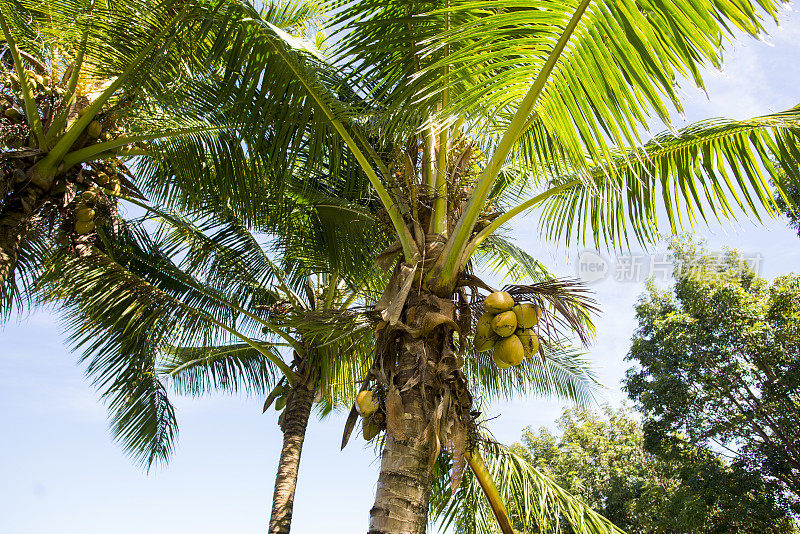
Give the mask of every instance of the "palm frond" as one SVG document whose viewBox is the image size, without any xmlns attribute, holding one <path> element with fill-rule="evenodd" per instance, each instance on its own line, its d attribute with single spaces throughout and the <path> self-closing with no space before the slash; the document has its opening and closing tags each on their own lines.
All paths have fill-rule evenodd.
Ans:
<svg viewBox="0 0 800 534">
<path fill-rule="evenodd" d="M 514 452 L 490 439 L 483 439 L 478 449 L 493 479 L 511 517 L 514 528 L 524 532 L 558 532 L 560 523 L 565 523 L 577 534 L 622 534 L 621 530 L 577 498 L 570 494 Z M 480 487 L 471 471 L 465 470 L 462 480 L 455 493 L 451 492 L 451 459 L 445 454 L 441 454 L 434 469 L 434 482 L 431 500 L 431 516 L 440 526 L 442 530 L 452 529 L 459 534 L 495 534 L 499 532 L 495 518 Z"/>
<path fill-rule="evenodd" d="M 592 240 L 594 244 L 620 247 L 627 242 L 631 231 L 639 243 L 652 242 L 659 234 L 659 211 L 665 210 L 671 231 L 675 233 L 711 218 L 718 220 L 735 217 L 737 213 L 747 213 L 759 218 L 763 212 L 773 216 L 778 212 L 769 184 L 769 177 L 779 177 L 772 158 L 778 162 L 792 184 L 800 180 L 798 140 L 800 135 L 800 107 L 743 121 L 717 119 L 698 122 L 674 133 L 664 132 L 643 146 L 616 157 L 610 164 L 593 167 L 590 180 L 578 183 L 550 198 L 543 206 L 541 222 L 544 231 L 550 238 Z M 567 174 L 562 176 L 555 185 L 576 178 Z"/>
<path fill-rule="evenodd" d="M 255 395 L 263 395 L 272 390 L 282 376 L 276 372 L 275 366 L 260 352 L 247 344 L 235 343 L 231 345 L 203 347 L 168 347 L 162 350 L 157 361 L 156 371 L 159 378 L 169 383 L 176 392 L 182 395 L 199 396 L 212 392 L 224 391 L 233 393 L 242 392 Z M 274 351 L 276 357 L 281 357 L 275 344 L 261 344 L 265 349 Z"/>
</svg>

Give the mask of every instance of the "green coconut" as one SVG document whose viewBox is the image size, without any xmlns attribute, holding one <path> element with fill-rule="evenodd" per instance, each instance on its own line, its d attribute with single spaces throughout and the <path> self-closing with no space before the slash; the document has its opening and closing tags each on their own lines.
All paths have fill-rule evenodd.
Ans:
<svg viewBox="0 0 800 534">
<path fill-rule="evenodd" d="M 363 391 L 358 394 L 356 400 L 357 408 L 362 417 L 367 418 L 377 411 L 379 407 L 378 401 L 377 403 L 372 392 L 367 390 L 368 391 Z"/>
<path fill-rule="evenodd" d="M 517 318 L 513 311 L 508 311 L 497 314 L 493 319 L 491 326 L 492 330 L 498 335 L 505 338 L 513 334 L 517 327 Z"/>
<path fill-rule="evenodd" d="M 492 327 L 491 329 L 492 321 L 496 314 L 485 312 L 479 319 L 477 323 L 476 330 L 476 336 L 489 336 L 492 332 Z"/>
<path fill-rule="evenodd" d="M 527 303 L 522 303 L 514 306 L 511 310 L 516 314 L 518 327 L 524 329 L 531 328 L 537 324 L 541 314 L 541 309 L 533 304 Z"/>
<path fill-rule="evenodd" d="M 84 202 L 91 203 L 95 202 L 97 198 L 97 191 L 92 189 L 85 191 L 81 194 L 81 198 Z"/>
<path fill-rule="evenodd" d="M 513 299 L 509 293 L 500 291 L 501 292 L 495 292 L 486 297 L 484 303 L 484 307 L 488 312 L 497 314 L 503 312 L 511 310 L 515 304 Z"/>
<path fill-rule="evenodd" d="M 275 409 L 276 411 L 280 411 L 284 409 L 286 405 L 287 400 L 287 396 L 286 395 L 282 395 L 276 399 L 275 404 Z"/>
<path fill-rule="evenodd" d="M 90 123 L 87 127 L 86 131 L 89 136 L 93 138 L 98 138 L 102 131 L 102 127 L 99 122 L 95 120 Z"/>
<path fill-rule="evenodd" d="M 95 210 L 87 207 L 81 207 L 76 212 L 76 216 L 78 221 L 84 222 L 93 221 L 95 214 Z"/>
<path fill-rule="evenodd" d="M 518 329 L 516 332 L 516 337 L 518 337 L 522 343 L 525 353 L 525 357 L 533 357 L 538 351 L 540 342 L 538 337 L 534 330 L 529 328 L 530 329 Z"/>
<path fill-rule="evenodd" d="M 493 354 L 493 360 L 496 365 L 501 369 L 506 369 L 511 367 L 511 365 L 507 363 L 503 360 L 499 358 L 496 354 Z"/>
<path fill-rule="evenodd" d="M 492 349 L 499 338 L 494 333 L 491 329 L 489 334 L 485 336 L 476 335 L 474 339 L 474 345 L 475 349 L 479 352 L 484 352 Z"/>
<path fill-rule="evenodd" d="M 500 359 L 508 365 L 513 366 L 519 365 L 525 357 L 525 351 L 521 340 L 515 334 L 498 341 L 495 345 L 494 352 L 494 356 L 495 360 Z"/>
<path fill-rule="evenodd" d="M 76 233 L 80 235 L 84 235 L 90 232 L 94 229 L 95 225 L 93 221 L 78 221 L 75 225 L 75 229 Z"/>
<path fill-rule="evenodd" d="M 20 119 L 22 115 L 21 114 L 17 109 L 13 107 L 9 107 L 4 112 L 5 116 L 11 119 L 16 120 Z"/>
<path fill-rule="evenodd" d="M 380 425 L 370 417 L 363 420 L 362 423 L 362 428 L 363 436 L 366 441 L 370 441 L 378 435 L 380 431 Z"/>
</svg>

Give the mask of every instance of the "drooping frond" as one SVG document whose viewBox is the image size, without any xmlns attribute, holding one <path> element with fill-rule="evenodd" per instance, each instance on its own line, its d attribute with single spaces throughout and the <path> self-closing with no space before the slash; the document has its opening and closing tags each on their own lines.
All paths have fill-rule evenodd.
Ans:
<svg viewBox="0 0 800 534">
<path fill-rule="evenodd" d="M 587 404 L 594 400 L 599 384 L 591 363 L 583 354 L 563 341 L 543 343 L 540 353 L 523 360 L 521 364 L 505 369 L 500 369 L 492 359 L 491 352 L 477 353 L 470 347 L 465 356 L 464 373 L 473 392 L 487 400 L 500 399 L 509 400 L 519 395 L 525 395 L 564 399 L 580 404 Z"/>
<path fill-rule="evenodd" d="M 473 257 L 477 267 L 487 268 L 494 273 L 503 274 L 503 280 L 513 280 L 519 282 L 528 280 L 538 282 L 554 278 L 554 276 L 546 266 L 509 240 L 497 234 L 493 234 L 482 241 Z"/>
<path fill-rule="evenodd" d="M 561 522 L 567 525 L 577 534 L 624 534 L 619 529 L 580 500 L 570 494 L 514 452 L 490 439 L 484 439 L 477 448 L 484 461 L 511 518 L 515 530 L 522 532 L 558 532 Z M 497 522 L 473 473 L 467 468 L 455 493 L 451 492 L 452 461 L 446 453 L 439 456 L 434 471 L 434 481 L 431 502 L 431 518 L 444 530 L 450 528 L 459 534 L 499 534 Z"/>
<path fill-rule="evenodd" d="M 655 240 L 659 230 L 659 212 L 665 211 L 673 234 L 713 217 L 717 221 L 742 212 L 759 217 L 762 212 L 773 215 L 777 212 L 769 182 L 769 176 L 778 176 L 771 158 L 779 162 L 791 182 L 800 180 L 798 141 L 800 137 L 800 107 L 745 121 L 717 120 L 702 121 L 682 129 L 675 135 L 669 132 L 662 133 L 644 146 L 616 158 L 612 164 L 593 168 L 591 182 L 576 184 L 550 198 L 543 206 L 541 224 L 550 238 L 592 240 L 596 246 L 621 246 L 628 241 L 628 233 L 632 232 L 639 243 Z M 565 182 L 573 178 L 566 176 L 560 179 Z"/>
<path fill-rule="evenodd" d="M 274 387 L 280 377 L 274 366 L 262 353 L 245 343 L 236 343 L 231 345 L 204 347 L 168 347 L 163 350 L 157 361 L 156 373 L 159 377 L 169 383 L 178 394 L 196 396 L 222 391 L 235 393 L 240 392 L 257 395 L 264 395 Z M 276 357 L 280 357 L 276 345 L 264 343 L 263 348 L 274 352 Z"/>
</svg>

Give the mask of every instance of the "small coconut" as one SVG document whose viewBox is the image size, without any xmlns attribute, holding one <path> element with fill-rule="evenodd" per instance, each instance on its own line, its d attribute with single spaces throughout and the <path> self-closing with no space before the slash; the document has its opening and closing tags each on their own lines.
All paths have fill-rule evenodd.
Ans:
<svg viewBox="0 0 800 534">
<path fill-rule="evenodd" d="M 485 336 L 476 335 L 474 339 L 474 345 L 475 349 L 479 352 L 484 352 L 492 349 L 499 338 L 493 331 L 489 331 L 491 332 Z"/>
<path fill-rule="evenodd" d="M 275 404 L 275 409 L 276 411 L 280 411 L 284 409 L 286 405 L 287 400 L 287 396 L 286 395 L 282 395 L 276 399 Z"/>
<path fill-rule="evenodd" d="M 516 335 L 520 340 L 522 342 L 525 353 L 525 357 L 529 358 L 535 356 L 539 348 L 540 342 L 538 337 L 533 329 L 517 329 Z"/>
<path fill-rule="evenodd" d="M 379 424 L 370 417 L 363 420 L 362 423 L 362 428 L 363 436 L 366 441 L 369 441 L 376 437 L 380 432 L 380 428 Z"/>
<path fill-rule="evenodd" d="M 21 118 L 22 116 L 20 112 L 15 108 L 13 107 L 9 107 L 4 112 L 5 116 L 13 120 L 17 120 Z"/>
<path fill-rule="evenodd" d="M 379 405 L 371 391 L 367 390 L 359 393 L 356 399 L 357 408 L 362 417 L 367 418 L 379 409 Z"/>
<path fill-rule="evenodd" d="M 520 339 L 514 335 L 509 336 L 509 337 L 501 339 L 495 344 L 494 353 L 495 359 L 499 359 L 511 366 L 515 366 L 520 364 L 524 358 L 525 355 L 524 348 Z"/>
<path fill-rule="evenodd" d="M 89 136 L 93 138 L 98 138 L 102 131 L 102 126 L 98 121 L 94 120 L 87 127 L 86 131 Z"/>
<path fill-rule="evenodd" d="M 85 222 L 92 221 L 95 215 L 95 210 L 87 207 L 83 207 L 76 210 L 76 214 L 77 220 L 81 222 Z"/>
<path fill-rule="evenodd" d="M 521 303 L 514 306 L 511 310 L 516 314 L 518 327 L 524 329 L 531 328 L 537 324 L 541 314 L 541 310 L 539 307 L 529 303 Z"/>
<path fill-rule="evenodd" d="M 75 225 L 75 230 L 77 234 L 82 235 L 88 234 L 90 232 L 96 227 L 93 221 L 78 221 Z"/>
<path fill-rule="evenodd" d="M 485 312 L 479 319 L 476 326 L 476 336 L 486 336 L 490 335 L 492 331 L 491 327 L 492 321 L 496 314 Z"/>
<path fill-rule="evenodd" d="M 508 311 L 497 314 L 493 319 L 491 325 L 492 330 L 499 336 L 504 337 L 512 336 L 517 327 L 517 318 L 513 311 Z"/>
<path fill-rule="evenodd" d="M 92 189 L 84 191 L 81 195 L 81 200 L 87 203 L 92 203 L 96 201 L 97 197 L 97 191 Z"/>
<path fill-rule="evenodd" d="M 511 365 L 507 363 L 496 355 L 497 354 L 493 354 L 493 360 L 496 366 L 500 368 L 501 369 L 506 369 L 511 367 Z"/>
<path fill-rule="evenodd" d="M 514 301 L 510 294 L 506 292 L 500 291 L 499 292 L 495 292 L 486 297 L 484 303 L 484 307 L 488 312 L 497 314 L 502 312 L 511 310 L 514 305 Z"/>
</svg>

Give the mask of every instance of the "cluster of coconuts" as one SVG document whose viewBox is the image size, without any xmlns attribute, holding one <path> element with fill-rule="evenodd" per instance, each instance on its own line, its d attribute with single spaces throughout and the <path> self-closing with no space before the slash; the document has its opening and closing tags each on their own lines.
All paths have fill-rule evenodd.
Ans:
<svg viewBox="0 0 800 534">
<path fill-rule="evenodd" d="M 361 392 L 357 395 L 356 402 L 356 406 L 358 411 L 362 418 L 362 431 L 364 439 L 368 442 L 380 433 L 385 419 L 383 414 L 380 410 L 380 403 L 375 397 L 372 391 L 366 390 Z"/>
<path fill-rule="evenodd" d="M 479 352 L 493 350 L 493 360 L 497 366 L 503 369 L 518 365 L 526 358 L 535 355 L 539 348 L 539 339 L 533 329 L 540 319 L 542 312 L 541 308 L 529 303 L 516 303 L 511 295 L 507 292 L 499 291 L 491 294 L 484 300 L 484 307 L 486 311 L 478 320 L 474 342 L 475 349 Z"/>
<path fill-rule="evenodd" d="M 75 208 L 75 214 L 76 218 L 75 227 L 75 232 L 80 235 L 84 235 L 94 230 L 95 226 L 94 220 L 96 213 L 95 207 L 98 201 L 99 189 L 92 187 L 81 194 Z"/>
</svg>

